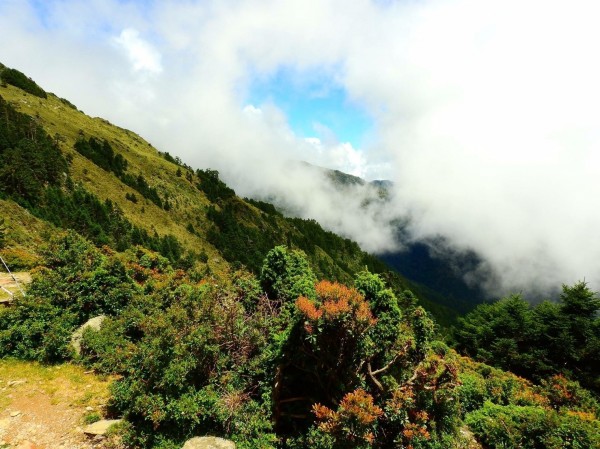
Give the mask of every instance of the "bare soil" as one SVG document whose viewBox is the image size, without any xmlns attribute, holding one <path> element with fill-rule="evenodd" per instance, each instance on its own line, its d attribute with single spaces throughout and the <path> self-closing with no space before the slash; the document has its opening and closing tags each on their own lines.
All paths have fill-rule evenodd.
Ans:
<svg viewBox="0 0 600 449">
<path fill-rule="evenodd" d="M 110 381 L 85 372 L 81 367 L 66 365 L 48 367 L 30 363 L 11 361 L 0 361 L 0 448 L 39 449 L 78 449 L 115 448 L 119 446 L 115 439 L 100 437 L 90 437 L 84 434 L 83 429 L 86 424 L 86 416 L 103 414 L 105 402 L 108 398 L 108 386 Z"/>
</svg>

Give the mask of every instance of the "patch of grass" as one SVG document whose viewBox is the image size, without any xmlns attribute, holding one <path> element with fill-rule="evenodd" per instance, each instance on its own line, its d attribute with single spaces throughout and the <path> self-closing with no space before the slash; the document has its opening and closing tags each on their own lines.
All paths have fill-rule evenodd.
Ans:
<svg viewBox="0 0 600 449">
<path fill-rule="evenodd" d="M 9 359 L 0 360 L 0 402 L 0 406 L 5 407 L 9 406 L 11 402 L 9 395 L 19 392 L 24 393 L 32 392 L 38 395 L 40 391 L 51 397 L 52 403 L 80 406 L 91 406 L 96 408 L 106 403 L 109 397 L 109 392 L 108 388 L 112 379 L 108 378 L 103 379 L 90 373 L 86 373 L 84 367 L 68 364 L 53 366 L 45 366 L 35 362 L 27 362 Z M 9 382 L 25 380 L 25 382 L 8 386 Z M 7 390 L 2 390 L 5 386 Z"/>
<path fill-rule="evenodd" d="M 87 425 L 92 424 L 101 420 L 102 419 L 101 415 L 97 412 L 90 412 L 83 416 L 83 423 Z"/>
</svg>

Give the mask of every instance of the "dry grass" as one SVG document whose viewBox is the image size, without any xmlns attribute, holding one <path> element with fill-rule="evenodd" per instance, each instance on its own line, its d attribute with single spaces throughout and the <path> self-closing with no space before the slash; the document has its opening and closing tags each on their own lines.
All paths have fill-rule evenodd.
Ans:
<svg viewBox="0 0 600 449">
<path fill-rule="evenodd" d="M 64 104 L 57 96 L 49 95 L 47 99 L 40 99 L 10 85 L 0 88 L 0 95 L 20 111 L 38 118 L 39 122 L 50 136 L 60 136 L 60 146 L 63 154 L 72 156 L 71 172 L 73 179 L 102 200 L 109 199 L 119 206 L 130 221 L 152 233 L 157 232 L 161 235 L 172 234 L 187 248 L 207 253 L 212 271 L 219 274 L 227 270 L 227 265 L 216 249 L 203 238 L 209 223 L 206 218 L 205 210 L 210 203 L 194 185 L 199 180 L 194 176 L 191 183 L 185 176 L 176 177 L 177 166 L 165 160 L 154 147 L 133 132 L 115 126 L 100 118 L 92 118 Z M 128 160 L 128 172 L 135 175 L 142 173 L 150 185 L 157 188 L 162 197 L 168 196 L 173 207 L 168 212 L 158 207 L 124 184 L 111 173 L 106 172 L 74 150 L 73 145 L 81 134 L 107 140 L 115 150 Z M 8 240 L 11 246 L 20 240 L 25 248 L 30 248 L 34 253 L 41 240 L 35 236 L 40 232 L 25 225 L 17 225 L 15 232 L 18 236 Z M 140 200 L 135 204 L 125 199 L 125 193 L 135 193 Z M 190 234 L 186 228 L 189 222 L 201 236 Z M 0 207 L 10 202 L 3 201 Z"/>
<path fill-rule="evenodd" d="M 50 397 L 53 404 L 69 407 L 87 407 L 100 408 L 104 406 L 108 400 L 110 379 L 100 377 L 85 371 L 83 367 L 69 364 L 50 366 L 45 366 L 38 363 L 4 359 L 0 361 L 0 408 L 5 409 L 10 408 L 12 402 L 17 398 L 28 397 L 34 402 L 37 396 L 41 393 Z"/>
<path fill-rule="evenodd" d="M 9 273 L 3 272 L 4 267 L 0 265 L 0 285 L 3 289 L 0 289 L 0 302 L 10 299 L 10 295 L 4 290 L 7 290 L 14 295 L 18 294 L 20 291 L 19 285 L 15 282 L 13 278 Z M 24 289 L 26 285 L 31 281 L 31 275 L 27 272 L 13 272 L 12 274 L 17 281 L 20 285 L 20 287 Z"/>
</svg>

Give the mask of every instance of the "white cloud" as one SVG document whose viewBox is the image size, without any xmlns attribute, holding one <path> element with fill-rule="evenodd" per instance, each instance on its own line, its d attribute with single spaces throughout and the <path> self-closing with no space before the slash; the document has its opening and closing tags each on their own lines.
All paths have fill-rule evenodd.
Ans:
<svg viewBox="0 0 600 449">
<path fill-rule="evenodd" d="M 594 206 L 600 194 L 600 65 L 595 57 L 600 30 L 596 23 L 600 8 L 595 1 L 578 0 L 570 2 L 526 1 L 426 0 L 415 2 L 316 0 L 220 0 L 136 3 L 73 0 L 47 3 L 51 26 L 43 25 L 26 2 L 11 1 L 0 3 L 0 28 L 19 46 L 0 46 L 0 61 L 23 70 L 48 89 L 73 101 L 85 110 L 141 133 L 156 145 L 198 167 L 216 167 L 241 195 L 268 194 L 279 196 L 301 213 L 357 240 L 368 250 L 388 249 L 394 242 L 388 219 L 404 214 L 413 216 L 410 230 L 415 238 L 445 235 L 459 248 L 475 248 L 499 274 L 502 288 L 550 287 L 585 277 L 596 289 L 600 288 L 600 242 L 594 237 L 600 226 L 600 214 Z M 318 141 L 295 137 L 278 105 L 245 105 L 246 92 L 254 77 L 268 76 L 284 65 L 303 71 L 326 68 L 355 104 L 364 106 L 375 120 L 374 138 L 360 150 L 317 133 Z M 366 213 L 360 209 L 363 193 L 355 191 L 350 199 L 342 198 L 317 177 L 287 163 L 303 159 L 371 177 L 391 177 L 396 182 L 395 203 L 382 208 L 374 203 Z M 142 36 L 152 36 L 152 47 Z"/>
<path fill-rule="evenodd" d="M 254 105 L 249 104 L 245 106 L 244 105 L 243 112 L 250 116 L 261 116 L 262 114 L 262 110 Z"/>
<path fill-rule="evenodd" d="M 319 137 L 309 137 L 303 139 L 312 146 L 313 151 L 307 151 L 307 159 L 324 167 L 339 170 L 352 175 L 365 178 L 368 176 L 367 169 L 367 161 L 364 153 L 360 150 L 354 148 L 351 143 L 345 142 L 341 143 L 335 142 L 328 144 L 324 144 Z"/>
<path fill-rule="evenodd" d="M 132 65 L 133 71 L 146 72 L 157 74 L 162 72 L 161 57 L 160 53 L 153 48 L 148 42 L 142 39 L 136 29 L 127 28 L 122 31 L 118 37 L 114 38 L 114 42 L 125 51 Z"/>
</svg>

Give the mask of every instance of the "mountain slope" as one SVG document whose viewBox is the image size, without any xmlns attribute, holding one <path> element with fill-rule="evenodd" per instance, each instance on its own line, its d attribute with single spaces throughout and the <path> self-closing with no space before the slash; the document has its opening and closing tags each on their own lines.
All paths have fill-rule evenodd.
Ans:
<svg viewBox="0 0 600 449">
<path fill-rule="evenodd" d="M 422 297 L 424 304 L 445 324 L 455 312 L 434 303 L 440 298 L 395 273 L 391 273 L 384 263 L 360 250 L 356 243 L 324 230 L 313 220 L 286 218 L 268 203 L 241 199 L 218 179 L 218 173 L 211 170 L 195 170 L 167 152 L 162 153 L 133 132 L 116 126 L 101 118 L 90 118 L 68 101 L 46 92 L 30 80 L 17 76 L 19 88 L 4 79 L 0 89 L 6 122 L 22 120 L 23 136 L 27 138 L 27 129 L 46 133 L 68 163 L 60 179 L 45 183 L 45 198 L 40 200 L 25 197 L 0 186 L 0 192 L 5 209 L 17 211 L 9 214 L 7 240 L 3 251 L 13 266 L 24 268 L 35 265 L 39 244 L 46 239 L 44 233 L 54 233 L 52 224 L 59 228 L 72 227 L 98 244 L 108 244 L 122 250 L 130 244 L 142 244 L 163 253 L 181 266 L 220 275 L 241 264 L 257 273 L 266 254 L 274 245 L 283 244 L 304 250 L 319 277 L 348 282 L 359 271 L 367 267 L 373 272 L 386 273 L 386 279 L 399 290 L 409 288 Z"/>
<path fill-rule="evenodd" d="M 26 292 L 0 311 L 0 356 L 55 363 L 67 360 L 115 377 L 103 416 L 124 418 L 117 435 L 126 447 L 179 448 L 190 436 L 208 434 L 231 438 L 239 448 L 315 449 L 412 447 L 426 449 L 477 447 L 479 442 L 491 449 L 517 446 L 522 448 L 597 447 L 600 443 L 599 403 L 559 369 L 558 374 L 537 384 L 462 357 L 436 338 L 434 322 L 404 287 L 419 287 L 399 277 L 352 242 L 322 229 L 315 221 L 283 217 L 271 204 L 239 198 L 212 170 L 194 170 L 166 153 L 160 153 L 129 132 L 86 117 L 72 107 L 15 73 L 9 81 L 22 85 L 18 91 L 6 83 L 0 92 L 0 204 L 10 216 L 0 222 L 0 249 L 21 250 L 40 261 L 14 256 L 24 265 L 38 265 Z M 72 345 L 72 333 L 92 317 L 105 316 L 99 330 L 85 329 L 78 352 Z M 598 298 L 587 308 L 588 295 L 576 295 L 567 307 L 596 313 Z M 489 342 L 504 355 L 508 343 L 503 335 Z M 260 279 L 236 267 L 242 264 L 255 272 L 264 267 Z M 502 317 L 512 326 L 514 318 L 512 305 Z M 263 261 L 258 257 L 278 242 L 286 244 L 269 251 Z M 84 126 L 69 136 L 73 120 Z M 383 277 L 362 270 L 366 264 L 372 271 L 384 270 Z M 575 313 L 574 330 L 582 328 Z M 36 373 L 25 373 L 28 385 Z M 344 280 L 346 285 L 317 278 Z M 99 412 L 84 419 L 99 419 Z"/>
</svg>

